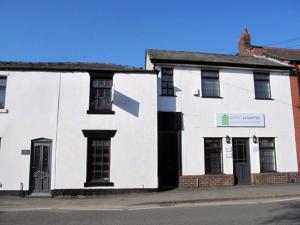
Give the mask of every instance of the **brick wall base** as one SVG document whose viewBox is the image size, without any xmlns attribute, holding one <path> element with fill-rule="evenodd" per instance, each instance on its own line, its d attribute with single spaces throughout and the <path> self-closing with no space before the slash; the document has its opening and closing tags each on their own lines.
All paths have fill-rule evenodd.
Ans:
<svg viewBox="0 0 300 225">
<path fill-rule="evenodd" d="M 283 173 L 264 173 L 252 174 L 252 183 L 255 184 L 275 184 L 294 183 L 300 183 L 300 177 L 297 172 L 287 172 Z"/>
<path fill-rule="evenodd" d="M 204 175 L 186 176 L 182 176 L 180 177 L 179 186 L 181 188 L 190 188 L 207 187 L 226 186 L 230 186 L 234 185 L 234 179 L 233 175 L 228 175 L 222 174 L 220 175 Z"/>
<path fill-rule="evenodd" d="M 219 174 L 221 175 L 193 175 L 181 176 L 179 182 L 179 188 L 193 188 L 206 187 L 229 186 L 234 186 L 234 175 Z M 300 177 L 297 172 L 286 172 L 284 173 L 262 173 L 252 174 L 252 184 L 256 185 L 263 184 L 273 184 L 296 183 L 300 183 Z"/>
</svg>

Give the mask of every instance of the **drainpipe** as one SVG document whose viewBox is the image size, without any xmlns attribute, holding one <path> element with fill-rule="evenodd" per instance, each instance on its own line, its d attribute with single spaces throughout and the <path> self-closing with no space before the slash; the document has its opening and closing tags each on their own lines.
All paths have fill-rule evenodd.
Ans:
<svg viewBox="0 0 300 225">
<path fill-rule="evenodd" d="M 60 103 L 61 87 L 61 72 L 59 75 L 59 86 L 58 95 L 57 104 L 56 127 L 55 145 L 55 149 L 54 153 L 55 151 L 54 166 L 54 175 L 53 184 L 54 182 L 53 187 L 55 191 L 56 183 L 56 174 L 57 168 L 56 170 L 57 160 L 57 147 L 58 135 L 58 131 L 59 115 Z M 51 187 L 50 188 L 51 190 Z M 53 195 L 52 196 L 53 198 Z"/>
</svg>

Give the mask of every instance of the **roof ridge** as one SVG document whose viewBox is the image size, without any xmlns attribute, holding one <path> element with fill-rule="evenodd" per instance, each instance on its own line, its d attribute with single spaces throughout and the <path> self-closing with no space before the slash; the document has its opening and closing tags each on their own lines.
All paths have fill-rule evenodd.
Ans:
<svg viewBox="0 0 300 225">
<path fill-rule="evenodd" d="M 168 50 L 162 49 L 164 50 L 158 49 L 147 49 L 147 51 L 150 50 L 158 51 L 171 52 L 175 52 L 179 53 L 178 52 L 184 53 L 201 54 L 211 55 L 224 56 L 228 56 L 244 58 L 255 58 L 257 57 L 251 56 L 246 56 L 237 54 L 233 54 L 217 53 L 212 53 L 202 52 L 190 51 L 174 50 Z"/>
</svg>

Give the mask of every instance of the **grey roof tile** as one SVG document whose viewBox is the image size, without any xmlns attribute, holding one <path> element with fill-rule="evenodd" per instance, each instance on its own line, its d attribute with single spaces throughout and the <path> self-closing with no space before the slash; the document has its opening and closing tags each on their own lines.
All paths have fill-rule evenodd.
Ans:
<svg viewBox="0 0 300 225">
<path fill-rule="evenodd" d="M 263 52 L 266 56 L 270 56 L 270 57 L 283 60 L 296 61 L 300 61 L 300 50 L 298 51 L 292 51 L 288 50 L 284 51 L 285 50 L 268 49 L 264 48 Z"/>
<path fill-rule="evenodd" d="M 139 68 L 121 65 L 116 64 L 100 63 L 77 62 L 29 62 L 9 61 L 0 61 L 0 70 L 39 70 L 44 71 L 42 70 L 59 71 L 104 71 L 119 72 L 117 71 L 124 72 L 152 72 L 150 71 L 144 70 L 143 68 Z"/>
<path fill-rule="evenodd" d="M 151 60 L 151 61 L 162 62 L 171 62 L 189 64 L 219 65 L 230 66 L 245 67 L 256 68 L 254 67 L 263 68 L 263 67 L 270 68 L 274 68 L 289 69 L 289 67 L 279 63 L 273 62 L 269 60 L 261 58 L 250 56 L 244 56 L 225 54 L 217 54 L 207 53 L 193 52 L 177 51 L 163 50 L 151 49 L 147 49 L 147 52 Z"/>
</svg>

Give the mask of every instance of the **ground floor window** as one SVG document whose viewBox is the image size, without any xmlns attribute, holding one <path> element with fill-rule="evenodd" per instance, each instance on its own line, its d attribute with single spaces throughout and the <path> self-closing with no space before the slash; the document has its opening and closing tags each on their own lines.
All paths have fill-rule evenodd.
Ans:
<svg viewBox="0 0 300 225">
<path fill-rule="evenodd" d="M 276 164 L 275 145 L 274 138 L 259 138 L 259 143 L 260 161 L 260 166 L 261 172 L 275 172 L 276 170 Z"/>
<path fill-rule="evenodd" d="M 110 178 L 110 139 L 100 139 L 88 138 L 88 153 L 87 178 L 87 182 L 109 182 Z"/>
<path fill-rule="evenodd" d="M 205 160 L 205 173 L 208 174 L 217 174 L 222 173 L 222 138 L 205 138 L 204 140 Z"/>
</svg>

